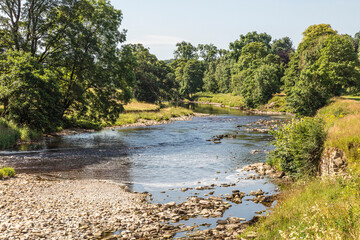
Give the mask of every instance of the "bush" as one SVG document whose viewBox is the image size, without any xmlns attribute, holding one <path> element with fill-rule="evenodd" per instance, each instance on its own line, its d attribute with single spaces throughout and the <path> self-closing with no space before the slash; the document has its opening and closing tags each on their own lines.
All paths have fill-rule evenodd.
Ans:
<svg viewBox="0 0 360 240">
<path fill-rule="evenodd" d="M 0 169 L 0 179 L 4 178 L 5 177 L 14 177 L 15 175 L 15 170 L 13 168 L 7 167 L 3 167 L 5 168 Z"/>
<path fill-rule="evenodd" d="M 306 118 L 301 119 L 294 119 L 289 123 L 281 127 L 276 131 L 272 131 L 271 134 L 276 138 L 273 142 L 276 148 L 270 154 L 267 160 L 269 164 L 275 166 L 289 175 L 289 176 L 297 178 L 305 177 L 314 175 L 317 172 L 321 156 L 326 135 L 322 119 Z"/>
<path fill-rule="evenodd" d="M 17 130 L 10 127 L 6 124 L 4 123 L 0 123 L 0 149 L 4 149 L 13 146 L 20 137 L 20 133 Z"/>
</svg>

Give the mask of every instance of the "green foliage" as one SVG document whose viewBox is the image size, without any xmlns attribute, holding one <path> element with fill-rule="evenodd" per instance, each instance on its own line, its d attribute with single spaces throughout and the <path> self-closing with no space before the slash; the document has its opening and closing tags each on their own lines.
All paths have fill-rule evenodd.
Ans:
<svg viewBox="0 0 360 240">
<path fill-rule="evenodd" d="M 102 125 L 102 123 L 93 121 L 91 121 L 84 119 L 79 119 L 68 116 L 65 116 L 63 126 L 64 124 L 64 128 L 72 128 L 89 129 L 100 130 Z"/>
<path fill-rule="evenodd" d="M 254 42 L 243 47 L 240 58 L 235 65 L 233 77 L 233 89 L 235 89 L 241 93 L 247 106 L 253 108 L 266 103 L 271 99 L 272 95 L 280 91 L 280 85 L 281 87 L 280 79 L 283 73 L 278 56 L 272 54 L 268 54 L 268 51 L 263 43 L 258 42 Z"/>
<path fill-rule="evenodd" d="M 42 131 L 52 130 L 61 124 L 62 110 L 60 103 L 60 93 L 55 81 L 53 74 L 49 71 L 41 66 L 34 57 L 27 53 L 9 50 L 1 56 L 0 65 L 1 69 L 0 82 L 0 98 L 4 104 L 4 110 L 2 114 L 9 120 L 15 121 L 18 125 L 24 125 Z"/>
<path fill-rule="evenodd" d="M 177 49 L 174 52 L 174 56 L 176 60 L 185 60 L 187 61 L 191 59 L 197 59 L 198 57 L 197 52 L 197 48 L 190 43 L 188 42 L 182 41 L 184 42 L 178 43 L 176 45 Z"/>
<path fill-rule="evenodd" d="M 196 101 L 203 102 L 218 103 L 226 106 L 233 107 L 239 107 L 241 108 L 245 106 L 243 98 L 241 96 L 229 94 L 224 94 L 218 93 L 220 94 L 215 94 L 207 92 L 203 92 L 201 93 L 196 93 L 192 98 Z"/>
<path fill-rule="evenodd" d="M 359 177 L 353 174 L 345 178 L 341 177 L 337 177 L 330 179 L 313 179 L 304 183 L 299 183 L 291 185 L 288 189 L 282 191 L 285 198 L 280 201 L 265 220 L 247 231 L 256 231 L 259 239 L 265 240 L 270 239 L 335 239 L 357 239 L 360 234 L 360 207 L 359 203 L 360 181 Z M 246 236 L 246 231 L 242 236 Z"/>
<path fill-rule="evenodd" d="M 115 125 L 119 126 L 128 124 L 132 124 L 142 120 L 142 119 L 147 120 L 152 120 L 159 121 L 168 120 L 174 117 L 187 116 L 194 114 L 191 110 L 183 108 L 177 107 L 172 107 L 170 108 L 166 108 L 159 111 L 153 112 L 136 112 L 124 113 L 120 114 L 120 115 L 115 124 Z"/>
<path fill-rule="evenodd" d="M 307 118 L 302 119 L 294 119 L 289 123 L 279 128 L 279 130 L 271 132 L 275 139 L 273 142 L 275 149 L 270 154 L 267 160 L 268 164 L 275 166 L 286 173 L 287 175 L 298 178 L 316 175 L 320 161 L 321 155 L 323 150 L 323 146 L 326 135 L 324 128 L 324 124 L 321 119 Z"/>
<path fill-rule="evenodd" d="M 218 59 L 219 51 L 216 46 L 215 46 L 212 44 L 199 44 L 197 48 L 198 52 L 199 52 L 199 56 L 207 63 L 215 61 Z"/>
<path fill-rule="evenodd" d="M 131 94 L 130 87 L 133 83 L 134 77 L 133 71 L 135 60 L 130 49 L 126 47 L 118 48 L 119 44 L 125 41 L 125 32 L 120 32 L 119 28 L 122 20 L 122 14 L 120 10 L 116 10 L 107 0 L 78 0 L 74 1 L 32 0 L 24 1 L 4 1 L 0 3 L 3 23 L 0 30 L 4 37 L 0 43 L 3 54 L 1 58 L 1 80 L 0 99 L 4 105 L 3 115 L 21 125 L 25 125 L 43 131 L 53 130 L 60 126 L 63 114 L 70 114 L 79 119 L 85 119 L 91 121 L 115 121 L 119 113 L 123 110 L 122 103 L 130 100 Z"/>
<path fill-rule="evenodd" d="M 13 128 L 9 126 L 7 122 L 3 120 L 0 120 L 0 149 L 5 149 L 10 147 L 14 145 L 20 138 L 20 133 L 18 130 Z"/>
<path fill-rule="evenodd" d="M 177 86 L 174 78 L 172 69 L 165 62 L 157 60 L 156 55 L 150 54 L 149 50 L 145 48 L 140 44 L 136 45 L 130 45 L 136 58 L 137 65 L 135 69 L 135 74 L 136 78 L 135 83 L 133 89 L 133 94 L 135 98 L 139 101 L 143 101 L 153 103 L 160 103 L 163 101 L 167 101 L 176 98 L 177 94 Z"/>
<path fill-rule="evenodd" d="M 0 179 L 2 179 L 4 177 L 14 177 L 16 174 L 14 169 L 9 167 L 2 167 L 4 168 L 0 169 Z"/>
<path fill-rule="evenodd" d="M 204 64 L 198 60 L 192 59 L 188 61 L 178 61 L 174 62 L 174 65 L 177 66 L 175 70 L 176 81 L 178 82 L 179 86 L 179 91 L 180 95 L 186 98 L 191 98 L 191 95 L 202 90 L 203 84 L 203 78 L 205 69 L 204 68 Z"/>
<path fill-rule="evenodd" d="M 285 87 L 285 91 L 288 97 L 287 101 L 297 114 L 310 116 L 315 114 L 317 110 L 325 105 L 331 97 L 340 95 L 347 88 L 355 86 L 359 86 L 359 62 L 355 53 L 353 45 L 349 38 L 339 35 L 328 25 L 322 24 L 310 26 L 305 32 L 303 40 L 299 45 L 298 49 L 292 57 L 284 76 Z"/>
<path fill-rule="evenodd" d="M 263 43 L 266 49 L 266 50 L 270 50 L 271 46 L 270 45 L 271 40 L 271 36 L 266 33 L 262 33 L 258 34 L 255 30 L 254 32 L 249 32 L 248 34 L 244 35 L 240 35 L 240 39 L 230 43 L 229 50 L 230 48 L 230 54 L 231 58 L 237 61 L 241 55 L 242 48 L 251 43 L 255 42 L 259 42 Z"/>
<path fill-rule="evenodd" d="M 286 99 L 286 96 L 283 94 L 275 94 L 267 103 L 267 104 L 260 106 L 259 109 L 264 111 L 279 112 L 286 112 L 291 113 L 291 109 L 289 109 Z"/>
<path fill-rule="evenodd" d="M 291 39 L 288 37 L 284 37 L 284 38 L 276 40 L 275 39 L 271 45 L 271 53 L 272 53 L 279 56 L 281 62 L 285 64 L 287 64 L 290 60 L 290 56 L 294 51 Z"/>
<path fill-rule="evenodd" d="M 207 92 L 217 93 L 219 91 L 218 82 L 216 78 L 215 79 L 215 74 L 217 65 L 215 62 L 211 62 L 208 67 L 206 71 L 204 72 L 204 76 L 203 80 L 204 84 L 203 89 Z"/>
</svg>

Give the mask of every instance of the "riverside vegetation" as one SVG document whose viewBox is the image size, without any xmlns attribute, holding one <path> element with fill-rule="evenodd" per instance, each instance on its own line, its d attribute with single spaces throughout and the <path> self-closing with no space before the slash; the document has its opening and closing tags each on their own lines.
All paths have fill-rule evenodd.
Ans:
<svg viewBox="0 0 360 240">
<path fill-rule="evenodd" d="M 192 100 L 214 102 L 235 107 L 292 112 L 303 119 L 295 119 L 274 133 L 276 149 L 269 156 L 268 163 L 285 172 L 296 180 L 295 184 L 284 191 L 287 198 L 261 223 L 255 228 L 258 238 L 267 239 L 315 238 L 320 239 L 355 239 L 360 235 L 359 178 L 360 143 L 359 102 L 334 98 L 349 94 L 355 100 L 360 94 L 360 72 L 359 53 L 360 33 L 356 33 L 354 37 L 339 33 L 326 23 L 309 26 L 304 32 L 302 41 L 295 50 L 289 37 L 273 40 L 268 33 L 249 32 L 229 44 L 229 49 L 219 49 L 212 44 L 201 44 L 196 47 L 188 42 L 177 43 L 173 60 L 161 61 L 141 44 L 124 44 L 127 32 L 119 30 L 124 15 L 106 0 L 45 1 L 37 0 L 16 1 L 11 0 L 0 2 L 1 21 L 0 58 L 0 100 L 2 107 L 0 127 L 0 148 L 9 148 L 18 140 L 29 140 L 38 138 L 44 133 L 74 127 L 98 129 L 105 126 L 122 125 L 144 119 L 161 121 L 176 116 L 192 114 L 184 109 L 150 107 L 139 112 L 133 111 L 142 106 L 125 108 L 132 99 L 158 105 L 166 101 Z M 348 163 L 348 172 L 332 178 L 322 179 L 315 177 L 324 148 L 337 148 L 345 153 Z"/>
<path fill-rule="evenodd" d="M 336 98 L 327 106 L 319 110 L 314 118 L 295 119 L 290 123 L 281 128 L 278 132 L 274 132 L 276 149 L 269 156 L 268 163 L 275 166 L 297 179 L 293 184 L 284 187 L 283 192 L 285 197 L 273 210 L 266 219 L 254 227 L 250 228 L 248 232 L 256 231 L 259 239 L 357 239 L 360 234 L 359 222 L 360 210 L 359 200 L 360 182 L 359 176 L 360 170 L 360 120 L 360 102 L 346 99 Z M 344 152 L 347 160 L 347 170 L 336 176 L 329 176 L 315 177 L 319 171 L 320 158 L 324 148 L 335 148 Z"/>
</svg>

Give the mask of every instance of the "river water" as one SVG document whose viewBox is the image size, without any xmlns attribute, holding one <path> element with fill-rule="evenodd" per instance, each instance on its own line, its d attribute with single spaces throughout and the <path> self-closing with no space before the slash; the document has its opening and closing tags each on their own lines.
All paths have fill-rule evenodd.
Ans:
<svg viewBox="0 0 360 240">
<path fill-rule="evenodd" d="M 263 119 L 279 119 L 285 116 L 270 116 L 248 115 L 236 110 L 227 110 L 209 105 L 190 105 L 197 112 L 214 114 L 206 117 L 196 117 L 190 121 L 178 121 L 171 124 L 143 127 L 134 127 L 104 130 L 97 132 L 57 137 L 45 139 L 41 142 L 28 145 L 20 145 L 13 149 L 0 152 L 0 158 L 5 165 L 12 166 L 19 172 L 46 174 L 63 178 L 78 179 L 103 179 L 126 184 L 134 191 L 140 192 L 147 191 L 153 195 L 153 201 L 163 203 L 174 201 L 178 203 L 185 201 L 187 197 L 195 195 L 202 197 L 211 191 L 215 191 L 214 196 L 229 193 L 235 189 L 248 193 L 252 190 L 260 189 L 273 195 L 277 187 L 266 179 L 245 179 L 249 174 L 238 169 L 249 164 L 265 161 L 266 157 L 264 150 L 268 151 L 272 149 L 268 142 L 272 139 L 268 134 L 247 132 L 244 127 L 237 127 Z M 231 208 L 224 213 L 223 219 L 229 216 L 235 216 L 250 219 L 259 211 L 266 211 L 266 206 L 247 201 L 242 204 L 232 204 Z M 199 218 L 181 222 L 187 225 L 207 223 L 214 227 L 217 219 L 204 219 Z M 219 145 L 207 140 L 218 134 L 227 134 L 236 135 L 236 139 L 224 138 Z M 180 188 L 193 188 L 197 186 L 208 186 L 215 183 L 215 189 L 202 191 L 190 190 L 183 193 Z M 259 154 L 251 154 L 251 150 L 260 150 Z M 230 187 L 220 187 L 225 183 L 234 185 Z"/>
</svg>

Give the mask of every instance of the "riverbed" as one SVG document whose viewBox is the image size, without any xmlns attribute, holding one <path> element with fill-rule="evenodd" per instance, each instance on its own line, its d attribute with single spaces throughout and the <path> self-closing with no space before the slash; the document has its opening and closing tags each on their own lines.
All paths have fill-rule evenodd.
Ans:
<svg viewBox="0 0 360 240">
<path fill-rule="evenodd" d="M 13 166 L 19 173 L 27 173 L 62 179 L 69 179 L 104 180 L 127 185 L 133 192 L 148 192 L 150 201 L 154 203 L 183 202 L 192 196 L 207 197 L 211 195 L 223 197 L 227 194 L 231 194 L 232 190 L 239 190 L 247 194 L 253 190 L 262 189 L 268 196 L 276 192 L 277 186 L 273 184 L 266 178 L 254 178 L 251 172 L 242 171 L 241 168 L 247 165 L 265 161 L 267 152 L 272 149 L 270 143 L 271 137 L 268 133 L 252 132 L 246 131 L 246 125 L 261 119 L 271 120 L 284 118 L 284 116 L 265 116 L 244 114 L 240 111 L 220 108 L 209 105 L 191 105 L 196 112 L 207 113 L 212 115 L 204 117 L 196 117 L 189 121 L 178 121 L 171 124 L 152 126 L 109 129 L 97 132 L 47 138 L 38 143 L 18 145 L 16 148 L 0 152 L 1 162 L 5 165 Z M 199 217 L 179 222 L 188 225 L 197 225 L 198 229 L 215 228 L 217 220 L 233 216 L 249 219 L 260 213 L 264 214 L 268 207 L 248 200 L 252 197 L 246 196 L 242 204 L 228 203 L 232 205 L 221 217 L 213 218 L 203 218 Z M 223 138 L 217 144 L 210 140 L 218 135 L 227 135 L 232 137 Z M 211 188 L 206 190 L 198 190 L 202 187 Z M 176 237 L 184 236 L 184 233 L 179 233 Z"/>
</svg>

